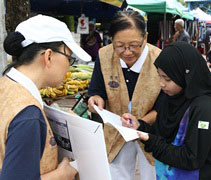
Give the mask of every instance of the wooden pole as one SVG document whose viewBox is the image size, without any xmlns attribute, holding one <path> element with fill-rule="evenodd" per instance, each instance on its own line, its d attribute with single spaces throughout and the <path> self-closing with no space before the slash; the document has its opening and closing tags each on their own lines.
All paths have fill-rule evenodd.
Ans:
<svg viewBox="0 0 211 180">
<path fill-rule="evenodd" d="M 164 17 L 163 30 L 163 38 L 162 45 L 162 49 L 165 47 L 166 39 L 167 34 L 166 36 L 167 32 L 166 31 L 166 12 L 164 13 Z"/>
<path fill-rule="evenodd" d="M 6 67 L 7 61 L 7 56 L 3 48 L 3 42 L 5 38 L 7 33 L 6 34 L 5 23 L 5 4 L 4 0 L 1 0 L 0 3 L 0 78 L 2 75 L 2 73 L 5 67 Z"/>
</svg>

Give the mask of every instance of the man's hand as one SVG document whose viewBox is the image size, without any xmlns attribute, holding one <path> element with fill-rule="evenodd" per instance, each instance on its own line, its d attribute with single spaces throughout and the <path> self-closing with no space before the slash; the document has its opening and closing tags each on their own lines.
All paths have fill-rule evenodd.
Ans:
<svg viewBox="0 0 211 180">
<path fill-rule="evenodd" d="M 104 107 L 104 105 L 105 103 L 103 98 L 97 95 L 94 96 L 91 96 L 88 101 L 88 106 L 91 112 L 96 113 L 97 113 L 94 108 L 94 105 L 98 106 L 101 111 Z"/>
<path fill-rule="evenodd" d="M 179 35 L 179 31 L 177 31 L 173 36 L 173 42 L 176 42 L 177 38 Z"/>
</svg>

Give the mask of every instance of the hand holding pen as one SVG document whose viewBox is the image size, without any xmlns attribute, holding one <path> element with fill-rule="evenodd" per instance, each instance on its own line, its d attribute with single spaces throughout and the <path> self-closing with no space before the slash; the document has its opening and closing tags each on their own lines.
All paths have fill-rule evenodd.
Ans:
<svg viewBox="0 0 211 180">
<path fill-rule="evenodd" d="M 121 118 L 122 124 L 123 126 L 134 129 L 139 129 L 137 128 L 141 125 L 140 124 L 136 118 L 136 117 L 132 115 L 129 113 L 124 113 Z"/>
<path fill-rule="evenodd" d="M 134 116 L 129 113 L 124 113 L 126 114 L 123 114 L 121 118 L 122 124 L 123 126 L 137 130 L 139 128 L 140 124 L 138 120 L 137 120 L 135 116 Z M 150 138 L 149 137 L 148 133 L 138 132 L 137 132 L 140 138 L 141 139 L 145 141 L 146 141 Z"/>
<path fill-rule="evenodd" d="M 129 127 L 132 127 L 133 126 L 133 122 L 130 118 L 129 120 Z"/>
</svg>

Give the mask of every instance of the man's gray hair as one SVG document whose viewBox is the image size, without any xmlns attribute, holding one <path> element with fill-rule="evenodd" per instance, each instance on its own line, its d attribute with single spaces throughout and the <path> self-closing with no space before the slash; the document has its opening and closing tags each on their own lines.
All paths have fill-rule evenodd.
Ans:
<svg viewBox="0 0 211 180">
<path fill-rule="evenodd" d="M 178 24 L 180 24 L 184 29 L 184 20 L 182 19 L 178 19 L 174 22 Z"/>
</svg>

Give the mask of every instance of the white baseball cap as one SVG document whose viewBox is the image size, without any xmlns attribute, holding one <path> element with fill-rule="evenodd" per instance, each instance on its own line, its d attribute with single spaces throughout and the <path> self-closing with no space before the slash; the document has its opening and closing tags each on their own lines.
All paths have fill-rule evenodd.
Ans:
<svg viewBox="0 0 211 180">
<path fill-rule="evenodd" d="M 43 43 L 54 42 L 63 41 L 71 50 L 78 58 L 84 61 L 91 61 L 91 56 L 82 49 L 74 40 L 71 33 L 68 28 L 66 24 L 61 21 L 60 21 L 55 18 L 49 16 L 43 15 L 37 15 L 27 20 L 22 22 L 17 26 L 15 31 L 20 32 L 25 38 L 25 40 L 21 43 L 23 47 L 25 47 L 33 43 Z"/>
</svg>

